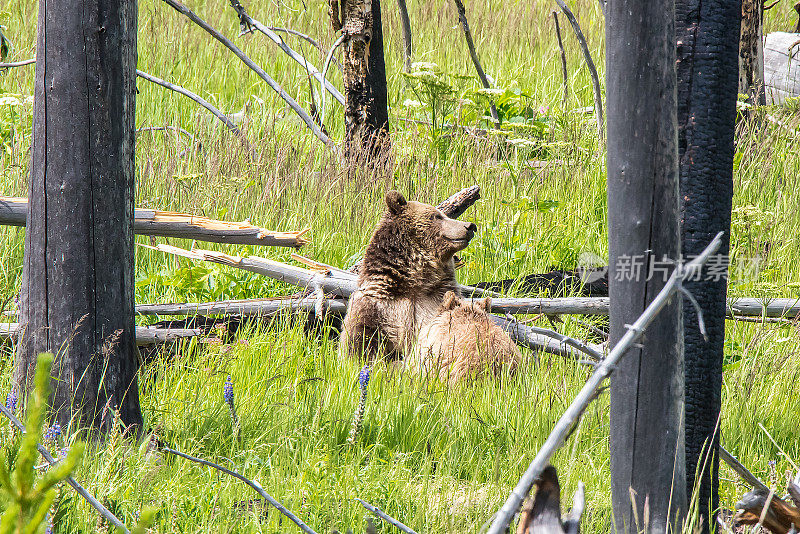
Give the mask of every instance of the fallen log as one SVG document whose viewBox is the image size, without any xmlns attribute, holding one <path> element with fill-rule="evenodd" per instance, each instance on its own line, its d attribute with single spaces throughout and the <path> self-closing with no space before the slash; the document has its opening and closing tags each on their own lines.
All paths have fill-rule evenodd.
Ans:
<svg viewBox="0 0 800 534">
<path fill-rule="evenodd" d="M 767 104 L 781 104 L 788 98 L 800 96 L 800 33 L 773 32 L 767 35 L 764 42 L 764 79 Z"/>
<path fill-rule="evenodd" d="M 199 249 L 188 250 L 168 245 L 160 245 L 153 247 L 145 245 L 139 245 L 146 248 L 196 260 L 207 261 L 229 266 L 256 273 L 306 289 L 314 290 L 319 289 L 325 293 L 348 298 L 357 288 L 355 276 L 350 274 L 346 277 L 338 273 L 306 269 L 254 256 L 244 257 L 229 255 L 224 253 Z"/>
<path fill-rule="evenodd" d="M 800 523 L 800 510 L 785 500 L 776 495 L 772 492 L 760 489 L 747 492 L 736 505 L 737 512 L 733 521 L 737 525 L 753 525 L 760 524 L 774 534 L 787 534 L 792 531 L 797 532 L 796 528 Z"/>
<path fill-rule="evenodd" d="M 136 342 L 138 346 L 142 346 L 170 342 L 185 338 L 200 336 L 203 332 L 199 329 L 163 329 L 140 326 L 136 326 Z M 2 323 L 0 326 L 0 340 L 5 341 L 15 339 L 20 329 L 19 323 Z"/>
<path fill-rule="evenodd" d="M 215 220 L 210 218 L 183 213 L 137 208 L 134 214 L 134 233 L 141 235 L 171 237 L 218 243 L 271 246 L 299 247 L 309 242 L 302 236 L 309 230 L 284 232 L 271 231 L 243 222 L 231 222 Z M 22 197 L 0 197 L 0 224 L 19 226 L 25 226 L 27 214 L 27 199 Z"/>
<path fill-rule="evenodd" d="M 310 312 L 315 310 L 317 304 L 313 296 L 297 299 L 288 298 L 236 300 L 202 303 L 148 304 L 136 306 L 136 313 L 142 315 L 163 315 L 167 316 L 200 315 L 223 315 L 232 314 L 250 317 L 266 317 L 287 311 L 299 311 Z M 337 299 L 324 299 L 323 304 L 325 311 L 342 316 L 346 313 L 346 301 Z"/>
</svg>

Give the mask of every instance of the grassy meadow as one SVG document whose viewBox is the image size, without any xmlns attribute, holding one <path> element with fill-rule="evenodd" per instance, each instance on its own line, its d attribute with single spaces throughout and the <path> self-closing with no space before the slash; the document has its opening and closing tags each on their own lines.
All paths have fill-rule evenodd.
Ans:
<svg viewBox="0 0 800 534">
<path fill-rule="evenodd" d="M 194 134 L 202 149 L 174 132 L 140 132 L 137 137 L 137 206 L 250 222 L 274 230 L 312 229 L 303 255 L 343 268 L 362 253 L 390 188 L 400 189 L 409 198 L 436 203 L 463 187 L 479 183 L 483 198 L 462 217 L 477 223 L 481 231 L 462 256 L 461 283 L 514 277 L 555 268 L 574 268 L 585 251 L 608 258 L 604 152 L 592 115 L 575 111 L 593 104 L 590 79 L 571 27 L 560 18 L 567 56 L 569 95 L 564 103 L 560 62 L 551 13 L 556 4 L 537 0 L 470 0 L 466 10 L 484 68 L 495 81 L 509 135 L 482 139 L 440 124 L 485 125 L 486 95 L 481 94 L 452 2 L 409 2 L 414 38 L 414 61 L 436 64 L 419 67 L 453 89 L 433 94 L 418 78 L 404 76 L 399 19 L 394 1 L 382 3 L 393 149 L 387 166 L 350 176 L 260 79 L 207 34 L 159 0 L 139 0 L 139 69 L 190 89 L 228 113 L 239 113 L 251 151 L 194 102 L 139 78 L 136 127 L 177 126 Z M 526 363 L 516 376 L 448 389 L 440 383 L 415 381 L 379 366 L 370 380 L 362 432 L 353 446 L 346 442 L 359 397 L 358 362 L 338 360 L 335 340 L 327 331 L 308 333 L 288 316 L 271 325 L 249 325 L 230 343 L 193 341 L 161 349 L 158 359 L 141 370 L 139 385 L 145 425 L 179 450 L 215 461 L 248 476 L 319 532 L 363 530 L 367 513 L 354 498 L 365 499 L 420 532 L 476 532 L 500 505 L 588 375 L 588 368 L 555 356 L 526 354 Z M 787 127 L 753 121 L 738 128 L 736 153 L 731 296 L 794 297 L 800 290 L 800 153 L 794 132 L 800 125 L 800 102 L 767 110 Z M 276 511 L 249 501 L 257 495 L 241 482 L 178 458 L 160 456 L 114 434 L 90 451 L 74 476 L 130 525 L 144 506 L 159 509 L 153 532 L 296 532 Z M 786 472 L 800 464 L 800 334 L 794 324 L 727 322 L 722 444 L 760 477 L 783 492 Z M 137 304 L 277 296 L 295 289 L 256 275 L 136 248 Z M 580 480 L 586 484 L 585 533 L 602 533 L 610 529 L 608 396 L 596 400 L 555 460 L 567 504 Z M 34 71 L 31 66 L 0 72 L 0 195 L 24 196 L 29 165 Z M 260 34 L 237 37 L 240 23 L 226 1 L 193 0 L 186 5 L 234 41 L 307 109 L 311 100 L 306 73 Z M 315 37 L 326 51 L 335 39 L 323 0 L 274 0 L 245 6 L 263 24 L 292 28 Z M 15 46 L 10 61 L 34 57 L 37 7 L 33 0 L 8 0 L 0 9 L 0 23 Z M 21 277 L 24 229 L 0 226 L 0 303 L 17 294 Z M 94 512 L 65 486 L 53 532 L 95 532 L 99 528 Z M 603 79 L 604 19 L 596 0 L 572 1 Z M 747 489 L 724 465 L 721 469 L 721 505 L 730 509 Z M 794 12 L 787 1 L 766 12 L 768 32 L 793 29 Z M 290 261 L 289 250 L 203 244 L 203 248 Z M 237 441 L 222 393 L 226 377 L 232 377 L 241 427 Z M 328 96 L 326 126 L 335 140 L 343 139 L 342 108 Z M 6 344 L 0 354 L 0 392 L 9 391 L 13 347 Z M 319 66 L 325 54 L 289 35 L 286 42 Z M 8 421 L 0 421 L 3 457 L 13 448 Z M 566 316 L 559 330 L 581 338 L 589 334 Z M 436 109 L 436 128 L 399 119 L 429 119 Z M 328 77 L 341 88 L 341 73 L 332 65 Z M 157 239 L 189 248 L 189 241 Z"/>
</svg>

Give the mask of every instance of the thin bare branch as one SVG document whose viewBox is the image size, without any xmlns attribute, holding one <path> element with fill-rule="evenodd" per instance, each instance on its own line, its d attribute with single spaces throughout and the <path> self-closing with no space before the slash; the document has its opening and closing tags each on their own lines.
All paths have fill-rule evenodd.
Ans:
<svg viewBox="0 0 800 534">
<path fill-rule="evenodd" d="M 185 6 L 176 0 L 162 0 L 166 3 L 198 25 L 232 52 L 246 65 L 252 70 L 274 90 L 279 94 L 279 95 L 305 123 L 312 132 L 324 143 L 331 148 L 336 148 L 332 140 L 322 131 L 308 114 L 286 91 L 259 66 L 241 51 L 238 47 Z"/>
<path fill-rule="evenodd" d="M 135 333 L 136 345 L 141 346 L 172 342 L 180 339 L 194 337 L 202 335 L 201 329 L 167 329 L 139 326 L 135 326 Z M 0 323 L 0 340 L 11 340 L 16 339 L 21 329 L 19 323 Z"/>
<path fill-rule="evenodd" d="M 388 522 L 403 532 L 407 534 L 417 534 L 416 532 L 402 523 L 395 519 L 390 516 L 378 508 L 358 498 L 355 499 L 365 508 L 374 514 L 378 517 Z"/>
<path fill-rule="evenodd" d="M 212 104 L 193 92 L 178 85 L 164 80 L 153 75 L 137 70 L 137 76 L 183 95 L 189 98 L 212 113 L 220 121 L 232 132 L 241 138 L 245 137 L 236 125 L 231 121 L 229 117 L 222 112 Z"/>
<path fill-rule="evenodd" d="M 401 25 L 403 34 L 404 69 L 408 73 L 411 69 L 412 45 L 412 34 L 410 20 L 406 0 L 397 0 L 398 9 L 400 16 Z"/>
<path fill-rule="evenodd" d="M 11 68 L 20 67 L 28 65 L 35 64 L 36 60 L 35 58 L 30 58 L 32 59 L 23 60 L 16 62 L 12 62 L 4 63 L 0 62 L 0 69 L 4 69 Z"/>
<path fill-rule="evenodd" d="M 333 44 L 328 54 L 327 55 L 323 65 L 322 80 L 326 80 L 326 76 L 327 72 L 335 51 L 345 40 L 345 35 L 341 35 Z M 326 101 L 325 94 L 323 91 L 321 101 L 320 118 L 320 122 L 324 124 Z"/>
<path fill-rule="evenodd" d="M 130 532 L 120 520 L 96 499 L 71 476 L 68 476 L 65 481 L 104 518 L 118 529 L 122 530 L 126 534 L 130 534 Z M 0 403 L 0 412 L 12 422 L 12 423 L 20 432 L 25 433 L 25 428 L 21 421 L 15 417 L 13 413 L 4 405 Z M 55 466 L 58 462 L 54 459 L 48 450 L 41 445 L 37 443 L 37 449 L 42 456 L 51 466 Z"/>
<path fill-rule="evenodd" d="M 769 488 L 730 453 L 720 445 L 719 450 L 719 457 L 748 484 L 755 489 L 769 491 Z"/>
<path fill-rule="evenodd" d="M 557 40 L 560 51 L 561 66 L 562 70 L 563 84 L 563 105 L 565 109 L 568 103 L 569 91 L 568 73 L 565 50 L 563 44 L 557 12 L 552 12 L 557 39 Z"/>
<path fill-rule="evenodd" d="M 601 88 L 598 74 L 590 53 L 587 42 L 578 22 L 574 15 L 563 0 L 555 0 L 571 24 L 578 40 L 586 62 L 589 69 L 593 85 L 594 105 L 594 109 L 596 116 L 599 138 L 602 143 L 604 140 L 604 118 Z"/>
<path fill-rule="evenodd" d="M 243 481 L 256 491 L 265 500 L 293 522 L 306 534 L 315 534 L 317 533 L 295 515 L 267 493 L 262 486 L 255 481 L 251 480 L 236 472 L 210 461 L 189 455 L 185 453 L 166 447 L 161 447 L 163 451 L 197 463 L 211 467 L 221 472 Z"/>
<path fill-rule="evenodd" d="M 453 0 L 456 6 L 459 16 L 459 18 L 472 61 L 482 85 L 488 90 L 491 86 L 478 58 L 471 32 L 466 16 L 464 4 L 461 0 Z M 496 128 L 499 128 L 500 124 L 499 116 L 494 102 L 490 102 L 490 110 L 492 118 Z"/>
<path fill-rule="evenodd" d="M 344 105 L 344 97 L 332 84 L 323 78 L 319 70 L 311 63 L 300 54 L 291 48 L 271 29 L 249 15 L 242 4 L 237 0 L 230 0 L 231 5 L 237 13 L 241 24 L 254 28 L 263 34 L 276 44 L 280 49 L 300 65 L 323 85 L 323 91 L 327 90 L 340 104 Z"/>
</svg>

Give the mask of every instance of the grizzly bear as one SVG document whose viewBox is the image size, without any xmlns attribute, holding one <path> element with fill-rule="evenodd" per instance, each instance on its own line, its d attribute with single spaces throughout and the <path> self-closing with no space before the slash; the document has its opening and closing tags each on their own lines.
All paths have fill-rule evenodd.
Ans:
<svg viewBox="0 0 800 534">
<path fill-rule="evenodd" d="M 466 247 L 477 229 L 476 224 L 448 218 L 433 205 L 407 200 L 398 191 L 390 191 L 385 196 L 386 210 L 373 233 L 364 255 L 358 278 L 358 289 L 350 298 L 344 322 L 340 351 L 347 355 L 372 361 L 377 358 L 398 359 L 410 354 L 421 327 L 436 315 L 445 295 L 449 291 L 460 294 L 455 277 L 454 255 Z"/>
<path fill-rule="evenodd" d="M 513 371 L 521 360 L 521 354 L 512 340 L 491 318 L 488 312 L 492 301 L 488 298 L 480 299 L 469 303 L 459 298 L 451 291 L 445 295 L 437 316 L 422 328 L 412 357 L 408 358 L 406 365 L 411 372 L 423 375 L 437 376 L 442 380 L 452 385 L 466 378 L 478 378 L 489 371 L 498 376 L 503 368 Z"/>
</svg>

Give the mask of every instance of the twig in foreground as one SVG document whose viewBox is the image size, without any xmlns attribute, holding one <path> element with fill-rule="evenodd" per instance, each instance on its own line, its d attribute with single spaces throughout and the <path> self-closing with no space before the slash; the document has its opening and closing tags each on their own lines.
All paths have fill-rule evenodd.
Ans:
<svg viewBox="0 0 800 534">
<path fill-rule="evenodd" d="M 558 421 L 539 451 L 497 514 L 489 530 L 489 534 L 502 534 L 508 531 L 509 524 L 520 508 L 535 481 L 549 463 L 550 459 L 563 444 L 589 404 L 593 399 L 597 390 L 614 369 L 617 363 L 629 350 L 676 292 L 680 291 L 683 280 L 696 274 L 709 257 L 717 251 L 721 244 L 722 232 L 720 232 L 697 258 L 685 265 L 678 265 L 663 288 L 634 323 L 627 327 L 627 331 L 607 356 L 597 367 L 595 371 Z"/>
<path fill-rule="evenodd" d="M 130 534 L 130 532 L 120 520 L 96 499 L 71 476 L 68 476 L 65 481 L 109 522 L 126 534 Z M 25 427 L 4 404 L 0 404 L 0 412 L 9 419 L 18 430 L 25 433 Z M 55 466 L 57 463 L 48 450 L 41 445 L 37 443 L 37 449 L 42 456 L 50 465 Z"/>
<path fill-rule="evenodd" d="M 162 447 L 161 450 L 197 463 L 217 469 L 217 470 L 240 480 L 244 482 L 254 489 L 257 493 L 279 511 L 293 522 L 304 532 L 308 534 L 316 534 L 316 532 L 266 492 L 261 485 L 254 481 L 249 479 L 238 473 L 217 464 L 204 459 L 192 456 L 167 447 Z"/>
<path fill-rule="evenodd" d="M 273 79 L 260 67 L 241 51 L 238 47 L 185 6 L 176 0 L 162 0 L 166 3 L 198 25 L 232 52 L 274 90 L 279 94 L 279 95 L 305 123 L 320 140 L 331 148 L 335 148 L 335 144 L 316 124 L 313 120 L 291 96 Z"/>
<path fill-rule="evenodd" d="M 594 107 L 597 123 L 599 137 L 602 143 L 604 139 L 604 117 L 600 83 L 597 71 L 593 61 L 584 35 L 575 16 L 563 0 L 555 0 L 571 24 L 581 47 L 586 62 L 589 69 L 593 85 Z"/>
<path fill-rule="evenodd" d="M 399 529 L 403 532 L 407 534 L 417 534 L 415 531 L 405 525 L 374 506 L 356 497 L 356 500 L 365 508 L 380 518 L 388 522 Z"/>
</svg>

